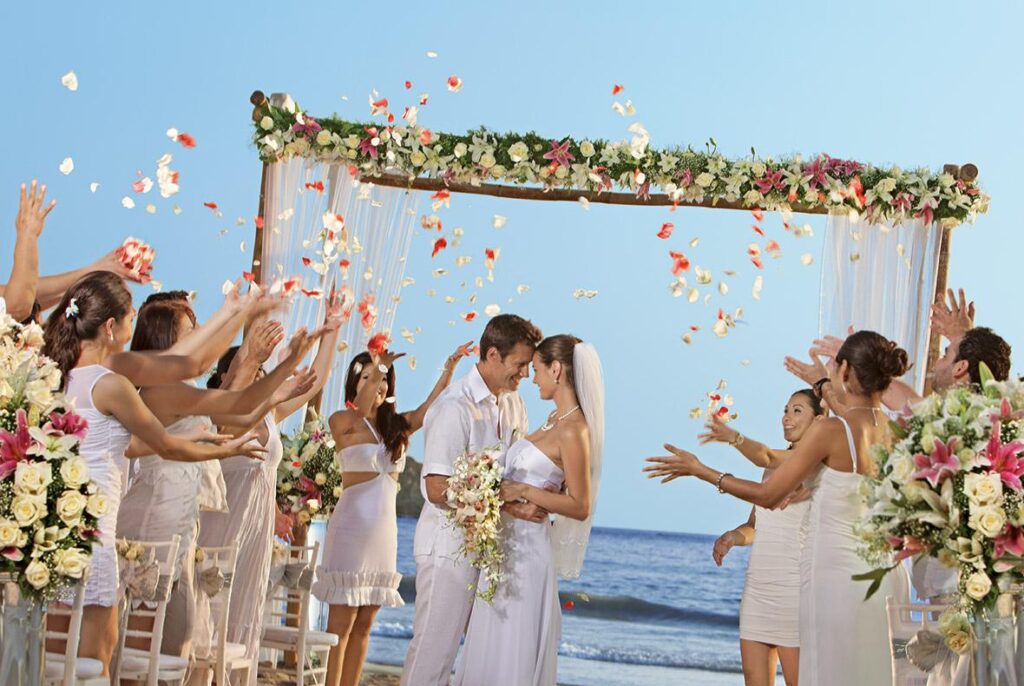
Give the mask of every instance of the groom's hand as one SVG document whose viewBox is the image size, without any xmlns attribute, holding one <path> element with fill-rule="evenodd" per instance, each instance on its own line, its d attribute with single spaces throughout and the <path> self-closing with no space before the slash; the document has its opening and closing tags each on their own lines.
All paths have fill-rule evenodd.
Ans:
<svg viewBox="0 0 1024 686">
<path fill-rule="evenodd" d="M 509 502 L 503 505 L 503 509 L 512 516 L 516 518 L 537 523 L 547 522 L 549 518 L 549 513 L 545 510 L 532 503 Z"/>
</svg>

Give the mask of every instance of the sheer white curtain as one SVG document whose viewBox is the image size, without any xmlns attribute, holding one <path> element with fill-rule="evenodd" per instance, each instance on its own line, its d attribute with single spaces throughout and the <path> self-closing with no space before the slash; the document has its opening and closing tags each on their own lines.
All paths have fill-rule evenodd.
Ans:
<svg viewBox="0 0 1024 686">
<path fill-rule="evenodd" d="M 262 258 L 262 274 L 265 282 L 299 276 L 305 289 L 323 291 L 324 298 L 307 297 L 298 292 L 283 320 L 288 335 L 304 325 L 311 331 L 322 323 L 327 295 L 332 287 L 350 286 L 356 304 L 371 294 L 378 311 L 376 321 L 370 329 L 364 329 L 359 313 L 354 306 L 352 315 L 341 327 L 338 346 L 344 349 L 335 355 L 330 378 L 324 389 L 321 407 L 324 415 L 344 405 L 344 375 L 351 357 L 364 349 L 373 333 L 390 332 L 393 325 L 413 230 L 419 193 L 358 182 L 351 177 L 344 162 L 328 163 L 295 157 L 270 165 L 265 193 L 265 228 Z M 321 276 L 302 262 L 305 256 L 315 264 L 324 260 L 316 253 L 324 250 L 324 213 L 343 216 L 348 246 Z M 348 260 L 349 266 L 342 269 L 340 260 Z"/>
<path fill-rule="evenodd" d="M 920 218 L 897 225 L 871 225 L 860 219 L 853 222 L 847 214 L 829 215 L 823 251 L 819 325 L 821 334 L 845 337 L 848 327 L 874 330 L 895 341 L 907 351 L 913 366 L 903 380 L 920 391 L 924 382 L 929 330 L 929 310 L 934 297 L 941 233 L 938 224 L 926 225 Z"/>
</svg>

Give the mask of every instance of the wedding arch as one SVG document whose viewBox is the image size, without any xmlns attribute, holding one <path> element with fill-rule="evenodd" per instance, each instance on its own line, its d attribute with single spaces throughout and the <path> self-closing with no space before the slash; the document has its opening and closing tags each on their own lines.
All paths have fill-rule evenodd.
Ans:
<svg viewBox="0 0 1024 686">
<path fill-rule="evenodd" d="M 873 329 L 903 343 L 913 361 L 929 371 L 939 355 L 939 339 L 930 332 L 928 308 L 946 292 L 951 229 L 987 211 L 988 196 L 979 189 L 975 164 L 946 165 L 941 172 L 878 167 L 822 155 L 812 159 L 747 157 L 733 160 L 720 153 L 713 138 L 700 151 L 689 148 L 653 149 L 642 125 L 630 125 L 631 140 L 548 139 L 531 132 L 499 134 L 482 128 L 460 135 L 433 131 L 416 123 L 417 108 L 409 106 L 399 118 L 389 111 L 387 99 L 369 102 L 377 123 L 314 117 L 302 111 L 287 94 L 252 93 L 254 138 L 263 166 L 253 254 L 252 278 L 298 287 L 292 275 L 313 270 L 318 287 L 302 291 L 311 297 L 292 310 L 285 327 L 314 326 L 322 314 L 323 295 L 332 288 L 340 289 L 349 313 L 340 338 L 344 343 L 324 396 L 339 403 L 350 352 L 364 349 L 374 334 L 392 327 L 416 216 L 414 191 L 430 192 L 435 205 L 446 204 L 454 192 L 505 198 L 641 206 L 668 206 L 780 212 L 787 228 L 793 214 L 828 215 L 819 306 L 819 333 L 841 335 L 849 325 Z M 928 378 L 916 363 L 905 380 L 927 390 Z M 421 225 L 441 224 L 437 215 L 423 215 Z"/>
</svg>

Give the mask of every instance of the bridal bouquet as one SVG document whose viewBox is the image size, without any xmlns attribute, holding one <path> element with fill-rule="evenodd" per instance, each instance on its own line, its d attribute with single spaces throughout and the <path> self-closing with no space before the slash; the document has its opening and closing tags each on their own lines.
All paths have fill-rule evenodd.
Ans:
<svg viewBox="0 0 1024 686">
<path fill-rule="evenodd" d="M 61 376 L 56 364 L 39 353 L 43 332 L 35 323 L 23 327 L 5 314 L 0 314 L 0 572 L 12 575 L 26 597 L 44 603 L 81 579 L 90 563 L 93 542 L 97 534 L 97 519 L 107 511 L 106 499 L 89 477 L 89 467 L 78 454 L 78 447 L 86 432 L 87 422 L 65 406 L 59 389 Z"/>
<path fill-rule="evenodd" d="M 487 602 L 492 601 L 502 577 L 503 551 L 498 537 L 502 502 L 499 495 L 500 487 L 503 476 L 503 467 L 499 461 L 502 453 L 500 447 L 490 447 L 477 452 L 467 451 L 458 457 L 453 467 L 453 473 L 447 480 L 447 503 L 451 509 L 447 511 L 448 520 L 461 530 L 463 538 L 460 553 L 468 557 L 472 565 L 480 570 L 487 583 L 487 590 L 477 592 L 478 596 Z"/>
<path fill-rule="evenodd" d="M 983 391 L 966 385 L 925 399 L 891 425 L 896 439 L 891 447 L 875 446 L 876 478 L 864 481 L 868 514 L 856 529 L 863 541 L 862 557 L 877 567 L 874 571 L 854 578 L 874 581 L 868 595 L 875 591 L 892 562 L 918 555 L 929 556 L 958 571 L 958 601 L 940 626 L 949 647 L 962 653 L 969 649 L 969 622 L 983 618 L 993 609 L 1001 593 L 1017 591 L 1024 580 L 1024 495 L 1021 478 L 1024 474 L 1024 385 L 1019 381 L 995 382 L 986 368 L 982 368 Z"/>
<path fill-rule="evenodd" d="M 277 501 L 282 511 L 296 516 L 301 524 L 308 523 L 314 516 L 329 517 L 342 492 L 341 475 L 335 459 L 335 444 L 329 429 L 319 417 L 315 415 L 291 437 L 281 436 L 285 451 L 285 455 L 278 468 L 277 477 Z"/>
<path fill-rule="evenodd" d="M 136 279 L 140 280 L 144 277 L 148 276 L 155 258 L 155 251 L 152 247 L 140 240 L 129 236 L 117 250 L 117 254 L 122 264 Z"/>
</svg>

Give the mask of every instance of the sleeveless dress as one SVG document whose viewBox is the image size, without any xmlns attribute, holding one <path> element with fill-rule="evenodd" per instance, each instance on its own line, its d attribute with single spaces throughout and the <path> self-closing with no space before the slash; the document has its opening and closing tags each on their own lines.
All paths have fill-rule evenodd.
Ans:
<svg viewBox="0 0 1024 686">
<path fill-rule="evenodd" d="M 395 463 L 371 423 L 363 418 L 377 442 L 354 445 L 344 448 L 336 454 L 342 471 L 377 472 L 377 476 L 371 480 L 345 488 L 330 518 L 325 540 L 323 562 L 318 568 L 313 593 L 322 602 L 354 607 L 365 606 L 399 607 L 404 604 L 397 590 L 402 576 L 397 571 L 397 526 L 396 503 L 398 483 L 390 474 L 401 473 L 405 466 L 405 456 Z"/>
<path fill-rule="evenodd" d="M 902 597 L 907 582 L 903 573 L 889 574 L 869 601 L 864 599 L 868 583 L 851 580 L 853 575 L 868 571 L 868 564 L 857 555 L 859 541 L 853 532 L 853 525 L 861 519 L 864 509 L 858 490 L 863 477 L 857 473 L 857 452 L 851 429 L 844 419 L 838 418 L 844 424 L 854 472 L 840 472 L 824 464 L 814 478 L 815 486 L 802 532 L 799 682 L 806 686 L 881 686 L 892 683 L 890 648 L 885 603 L 886 596 Z"/>
<path fill-rule="evenodd" d="M 549 522 L 538 523 L 517 519 L 503 513 L 501 519 L 501 539 L 506 558 L 501 582 L 491 604 L 477 598 L 474 603 L 454 684 L 458 686 L 555 686 L 557 674 L 557 652 L 561 635 L 561 617 Z M 564 479 L 564 472 L 532 443 L 526 439 L 515 442 L 508 450 L 505 460 L 505 478 L 541 488 L 552 487 L 560 489 Z"/>
<path fill-rule="evenodd" d="M 276 504 L 276 472 L 283 455 L 283 447 L 278 427 L 272 415 L 268 414 L 265 421 L 269 434 L 264 461 L 238 456 L 221 460 L 221 467 L 227 490 L 228 512 L 201 512 L 199 546 L 219 547 L 238 542 L 239 547 L 235 574 L 233 578 L 226 641 L 246 645 L 246 656 L 252 661 L 248 684 L 255 684 L 260 640 L 262 635 L 264 607 L 270 574 Z"/>
<path fill-rule="evenodd" d="M 799 647 L 800 567 L 800 531 L 804 518 L 810 507 L 810 502 L 805 500 L 788 506 L 784 509 L 773 510 L 755 507 L 756 530 L 753 544 L 750 551 L 740 611 L 740 638 L 776 646 Z M 765 479 L 770 478 L 771 471 L 766 470 Z"/>
<path fill-rule="evenodd" d="M 96 383 L 112 371 L 100 365 L 89 365 L 69 370 L 65 396 L 73 405 L 76 412 L 88 422 L 87 434 L 79 447 L 79 454 L 88 465 L 91 479 L 97 483 L 108 504 L 107 513 L 98 520 L 99 537 L 93 551 L 89 575 L 84 596 L 84 604 L 111 607 L 116 604 L 119 581 L 117 557 L 115 544 L 118 513 L 123 491 L 123 479 L 127 471 L 125 454 L 131 435 L 115 417 L 101 413 L 94 406 L 92 396 Z"/>
</svg>

